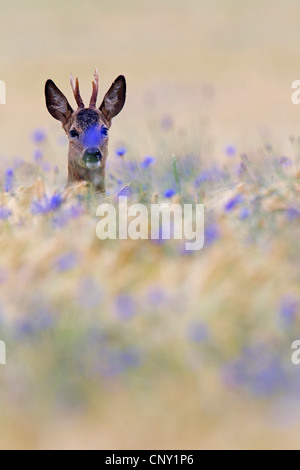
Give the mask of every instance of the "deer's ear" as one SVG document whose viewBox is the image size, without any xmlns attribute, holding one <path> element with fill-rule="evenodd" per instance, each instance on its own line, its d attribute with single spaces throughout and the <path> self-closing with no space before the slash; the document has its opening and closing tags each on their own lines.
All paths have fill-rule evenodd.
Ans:
<svg viewBox="0 0 300 470">
<path fill-rule="evenodd" d="M 45 89 L 46 105 L 49 112 L 54 118 L 61 121 L 63 125 L 67 123 L 71 116 L 73 112 L 73 110 L 64 94 L 59 90 L 52 80 L 47 80 L 45 85 Z"/>
<path fill-rule="evenodd" d="M 124 75 L 119 75 L 113 83 L 108 91 L 105 96 L 101 105 L 99 109 L 103 113 L 106 118 L 110 120 L 118 114 L 122 109 L 124 105 L 126 96 L 126 83 Z"/>
</svg>

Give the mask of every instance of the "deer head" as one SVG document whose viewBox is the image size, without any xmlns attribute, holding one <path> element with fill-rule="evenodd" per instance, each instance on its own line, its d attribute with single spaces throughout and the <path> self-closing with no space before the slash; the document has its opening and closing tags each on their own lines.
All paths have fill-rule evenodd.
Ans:
<svg viewBox="0 0 300 470">
<path fill-rule="evenodd" d="M 126 84 L 125 77 L 121 75 L 115 80 L 107 92 L 99 108 L 96 107 L 99 84 L 99 76 L 96 68 L 92 85 L 92 95 L 89 103 L 89 107 L 86 108 L 80 95 L 78 78 L 75 82 L 72 76 L 70 80 L 73 92 L 78 108 L 77 110 L 73 110 L 64 94 L 59 90 L 52 80 L 47 80 L 45 87 L 46 106 L 50 114 L 56 119 L 60 121 L 68 137 L 69 142 L 68 163 L 68 184 L 80 181 L 87 181 L 92 183 L 97 191 L 105 192 L 105 166 L 108 153 L 108 132 L 110 128 L 112 119 L 121 111 L 125 103 L 126 91 Z"/>
</svg>

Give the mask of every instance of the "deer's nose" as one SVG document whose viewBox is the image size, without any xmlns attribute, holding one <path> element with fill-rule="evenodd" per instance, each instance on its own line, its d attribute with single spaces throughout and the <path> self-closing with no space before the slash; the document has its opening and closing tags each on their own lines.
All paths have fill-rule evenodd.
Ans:
<svg viewBox="0 0 300 470">
<path fill-rule="evenodd" d="M 100 166 L 100 162 L 102 158 L 102 155 L 99 149 L 95 147 L 91 147 L 86 149 L 84 155 L 83 154 L 83 159 L 86 165 L 89 169 L 94 169 Z"/>
</svg>

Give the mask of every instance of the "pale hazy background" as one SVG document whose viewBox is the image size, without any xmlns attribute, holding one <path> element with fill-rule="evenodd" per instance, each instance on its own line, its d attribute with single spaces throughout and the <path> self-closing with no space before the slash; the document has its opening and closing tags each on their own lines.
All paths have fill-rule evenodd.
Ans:
<svg viewBox="0 0 300 470">
<path fill-rule="evenodd" d="M 7 104 L 0 107 L 0 155 L 29 157 L 32 147 L 29 136 L 33 128 L 42 127 L 52 131 L 54 136 L 60 136 L 60 125 L 51 118 L 45 107 L 43 91 L 46 79 L 51 77 L 74 104 L 69 83 L 69 72 L 79 76 L 83 98 L 89 99 L 94 65 L 100 70 L 101 98 L 113 80 L 121 73 L 126 76 L 128 85 L 127 103 L 121 115 L 116 118 L 111 135 L 111 147 L 123 140 L 144 154 L 152 150 L 148 129 L 150 120 L 160 120 L 166 113 L 172 116 L 179 131 L 196 135 L 204 130 L 213 137 L 216 151 L 230 142 L 243 149 L 257 145 L 263 140 L 272 139 L 282 143 L 290 135 L 298 133 L 300 121 L 300 107 L 291 103 L 291 83 L 300 77 L 300 3 L 296 0 L 266 0 L 262 1 L 244 0 L 162 0 L 113 0 L 62 1 L 41 2 L 34 0 L 0 0 L 0 78 L 7 83 Z"/>
<path fill-rule="evenodd" d="M 300 107 L 291 103 L 291 83 L 300 78 L 300 0 L 205 0 L 96 0 L 74 1 L 0 0 L 0 79 L 7 83 L 7 105 L 0 105 L 0 202 L 0 338 L 7 343 L 7 365 L 0 370 L 0 448 L 107 448 L 111 449 L 158 448 L 299 448 L 299 371 L 290 363 L 291 344 L 300 332 L 299 266 L 299 148 L 284 152 L 291 135 L 299 136 Z M 100 72 L 101 98 L 117 75 L 125 74 L 128 86 L 127 103 L 110 130 L 111 162 L 115 161 L 108 200 L 130 188 L 136 201 L 163 201 L 176 180 L 174 202 L 203 201 L 207 209 L 204 250 L 188 256 L 181 246 L 133 240 L 101 241 L 96 238 L 96 197 L 80 198 L 67 191 L 57 191 L 57 173 L 65 185 L 67 147 L 59 144 L 62 128 L 45 109 L 44 82 L 51 77 L 74 105 L 69 80 L 70 72 L 79 77 L 84 100 L 89 100 L 95 64 Z M 152 168 L 125 165 L 150 154 L 157 158 Z M 49 138 L 37 145 L 31 141 L 32 130 L 44 128 Z M 15 156 L 30 161 L 36 148 L 43 162 L 18 167 Z M 113 158 L 114 149 L 121 141 L 129 149 L 124 159 Z M 176 123 L 170 132 L 164 132 L 159 124 L 166 114 Z M 232 159 L 223 154 L 224 146 L 232 144 L 239 150 Z M 202 156 L 220 158 L 219 165 L 207 165 Z M 40 165 L 51 162 L 62 170 L 49 171 Z M 260 152 L 262 145 L 270 142 L 271 152 Z M 239 158 L 242 151 L 256 158 Z"/>
</svg>

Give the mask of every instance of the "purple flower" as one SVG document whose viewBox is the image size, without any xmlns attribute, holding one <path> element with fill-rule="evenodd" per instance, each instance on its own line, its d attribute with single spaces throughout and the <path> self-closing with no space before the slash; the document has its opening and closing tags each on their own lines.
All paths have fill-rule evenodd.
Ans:
<svg viewBox="0 0 300 470">
<path fill-rule="evenodd" d="M 79 305 L 85 308 L 94 308 L 100 305 L 103 299 L 103 294 L 102 289 L 99 284 L 94 278 L 90 277 L 86 277 L 81 280 L 79 285 L 78 292 L 78 301 Z"/>
<path fill-rule="evenodd" d="M 32 204 L 31 209 L 32 214 L 36 215 L 37 214 L 42 214 L 57 210 L 61 205 L 63 201 L 63 197 L 59 194 L 55 194 L 49 199 L 46 195 L 43 200 L 34 201 Z"/>
<path fill-rule="evenodd" d="M 129 294 L 122 293 L 117 296 L 115 303 L 115 304 L 117 316 L 123 319 L 128 319 L 132 317 L 134 315 L 135 311 L 135 304 L 132 298 Z"/>
<path fill-rule="evenodd" d="M 166 190 L 165 190 L 163 194 L 165 196 L 163 197 L 169 198 L 173 197 L 176 193 L 176 191 L 170 188 Z"/>
<path fill-rule="evenodd" d="M 98 367 L 98 371 L 103 375 L 107 377 L 112 377 L 125 372 L 129 369 L 139 367 L 141 363 L 142 359 L 140 353 L 136 348 L 130 347 L 125 348 L 122 350 L 110 349 L 104 346 L 100 353 L 100 361 Z"/>
<path fill-rule="evenodd" d="M 287 216 L 288 220 L 293 220 L 298 218 L 299 216 L 300 218 L 300 209 L 299 209 L 295 207 L 291 207 L 287 209 Z"/>
<path fill-rule="evenodd" d="M 281 299 L 279 307 L 279 314 L 280 318 L 284 323 L 286 325 L 291 325 L 294 321 L 297 312 L 299 308 L 299 303 L 297 299 L 292 296 L 288 295 L 286 295 Z"/>
<path fill-rule="evenodd" d="M 14 173 L 12 168 L 8 168 L 5 173 L 5 191 L 8 192 L 12 190 L 13 188 L 13 183 Z"/>
<path fill-rule="evenodd" d="M 118 157 L 122 157 L 126 154 L 127 150 L 125 146 L 119 146 L 116 150 L 115 152 Z"/>
<path fill-rule="evenodd" d="M 70 252 L 60 256 L 56 261 L 55 264 L 58 271 L 66 271 L 72 269 L 76 266 L 78 259 L 76 253 Z"/>
<path fill-rule="evenodd" d="M 160 122 L 160 125 L 163 131 L 169 131 L 173 128 L 174 124 L 174 122 L 171 116 L 167 115 L 164 115 L 166 116 L 163 116 Z"/>
<path fill-rule="evenodd" d="M 132 190 L 130 186 L 127 185 L 122 188 L 121 189 L 117 194 L 117 196 L 130 196 L 132 194 Z"/>
<path fill-rule="evenodd" d="M 247 171 L 247 168 L 244 162 L 240 162 L 240 163 L 236 165 L 235 170 L 236 173 L 239 178 L 240 176 L 240 178 L 244 176 Z"/>
<path fill-rule="evenodd" d="M 266 396 L 282 389 L 285 381 L 285 373 L 278 357 L 273 356 L 272 351 L 266 350 L 264 346 L 258 345 L 245 348 L 242 352 L 241 356 L 226 364 L 222 371 L 223 379 L 227 385 L 237 387 L 245 387 L 249 392 L 255 396 Z"/>
<path fill-rule="evenodd" d="M 33 158 L 36 163 L 39 163 L 41 160 L 43 156 L 43 152 L 39 149 L 37 149 L 34 151 Z"/>
<path fill-rule="evenodd" d="M 1 266 L 0 269 L 0 284 L 6 281 L 8 277 L 8 273 L 7 269 Z M 0 322 L 1 324 L 1 319 Z"/>
<path fill-rule="evenodd" d="M 59 208 L 61 205 L 63 201 L 63 198 L 61 194 L 54 194 L 51 198 L 48 205 L 48 209 L 49 211 L 53 211 Z"/>
<path fill-rule="evenodd" d="M 84 213 L 85 209 L 83 205 L 79 202 L 76 204 L 72 205 L 68 208 L 67 208 L 58 214 L 55 214 L 53 221 L 54 226 L 60 228 L 64 227 L 68 222 L 70 219 L 74 219 L 78 217 Z"/>
<path fill-rule="evenodd" d="M 237 205 L 241 204 L 243 201 L 243 196 L 239 193 L 233 197 L 225 204 L 224 209 L 226 211 L 231 211 L 237 207 Z"/>
<path fill-rule="evenodd" d="M 151 288 L 150 287 L 148 294 L 149 300 L 151 304 L 155 306 L 159 306 L 161 304 L 165 301 L 166 297 L 165 291 L 160 287 L 159 286 L 155 286 Z"/>
<path fill-rule="evenodd" d="M 218 166 L 213 166 L 213 167 L 202 170 L 202 171 L 195 181 L 195 186 L 196 188 L 200 187 L 203 183 L 208 182 L 221 181 L 227 177 L 227 176 L 226 172 L 222 169 L 217 167 Z"/>
<path fill-rule="evenodd" d="M 24 159 L 21 157 L 18 156 L 14 158 L 13 164 L 13 168 L 16 169 L 20 167 L 24 164 Z"/>
<path fill-rule="evenodd" d="M 155 163 L 155 158 L 151 156 L 145 156 L 143 160 L 140 164 L 141 168 L 145 169 L 149 167 L 150 166 Z"/>
<path fill-rule="evenodd" d="M 129 172 L 134 173 L 135 173 L 135 172 L 137 169 L 138 168 L 136 162 L 130 161 L 127 162 L 127 167 L 129 171 Z"/>
<path fill-rule="evenodd" d="M 38 128 L 40 129 L 37 129 L 33 132 L 31 138 L 32 136 L 32 141 L 35 143 L 39 143 L 43 142 L 46 138 L 46 133 L 44 129 Z"/>
<path fill-rule="evenodd" d="M 239 213 L 239 218 L 242 220 L 246 219 L 250 216 L 250 212 L 248 208 L 247 207 L 243 207 L 243 209 L 242 207 Z"/>
<path fill-rule="evenodd" d="M 2 220 L 6 220 L 12 213 L 9 209 L 3 206 L 0 206 L 0 219 Z"/>
<path fill-rule="evenodd" d="M 164 229 L 162 225 L 163 224 L 159 224 L 157 232 L 157 234 L 156 234 L 158 238 L 150 238 L 150 242 L 155 245 L 161 246 L 162 245 L 165 243 L 164 233 Z"/>
<path fill-rule="evenodd" d="M 72 205 L 67 212 L 70 218 L 76 218 L 84 213 L 84 207 L 81 203 L 77 203 L 77 204 Z"/>
<path fill-rule="evenodd" d="M 122 366 L 127 369 L 130 368 L 135 368 L 139 366 L 141 362 L 141 358 L 139 353 L 137 349 L 133 347 L 130 347 L 120 352 L 120 361 Z"/>
<path fill-rule="evenodd" d="M 284 156 L 283 156 L 279 158 L 279 162 L 281 166 L 286 167 L 291 167 L 293 164 L 291 158 Z"/>
<path fill-rule="evenodd" d="M 211 224 L 205 227 L 204 235 L 205 243 L 206 245 L 210 245 L 214 243 L 220 236 L 220 232 L 219 228 L 215 223 L 211 223 Z"/>
<path fill-rule="evenodd" d="M 211 175 L 209 170 L 203 170 L 200 175 L 196 178 L 195 182 L 195 186 L 196 188 L 200 187 L 203 183 L 211 180 Z"/>
<path fill-rule="evenodd" d="M 51 170 L 51 164 L 48 162 L 44 162 L 43 161 L 42 166 L 43 171 L 47 172 Z"/>
<path fill-rule="evenodd" d="M 51 328 L 53 326 L 54 322 L 53 314 L 46 309 L 41 309 L 34 312 L 31 316 L 26 318 L 27 319 L 18 320 L 15 325 L 16 334 L 18 338 L 24 337 L 37 334 Z"/>
<path fill-rule="evenodd" d="M 230 144 L 225 147 L 224 152 L 227 156 L 232 157 L 236 155 L 237 150 L 235 146 Z"/>
<path fill-rule="evenodd" d="M 206 325 L 202 322 L 198 321 L 195 321 L 188 325 L 188 330 L 187 335 L 188 333 L 188 338 L 193 342 L 198 343 L 206 341 L 206 340 L 208 336 L 208 329 Z"/>
</svg>

